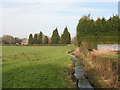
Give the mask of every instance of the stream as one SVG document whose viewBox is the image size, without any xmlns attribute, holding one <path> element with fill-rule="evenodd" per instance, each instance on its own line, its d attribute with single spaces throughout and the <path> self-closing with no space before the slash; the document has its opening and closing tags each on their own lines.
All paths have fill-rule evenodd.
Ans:
<svg viewBox="0 0 120 90">
<path fill-rule="evenodd" d="M 75 65 L 75 71 L 74 75 L 78 80 L 78 88 L 89 88 L 91 90 L 92 89 L 93 90 L 93 88 L 86 77 L 84 75 L 85 67 L 83 66 L 78 66 L 78 61 L 77 63 L 78 59 L 73 55 L 71 54 L 74 52 L 70 52 L 72 53 L 68 53 L 76 60 Z M 79 63 L 82 63 L 82 60 L 79 60 Z"/>
</svg>

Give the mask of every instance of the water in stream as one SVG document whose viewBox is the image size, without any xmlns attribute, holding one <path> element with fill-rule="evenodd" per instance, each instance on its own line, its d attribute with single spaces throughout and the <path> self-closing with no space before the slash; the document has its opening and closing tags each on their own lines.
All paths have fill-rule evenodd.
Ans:
<svg viewBox="0 0 120 90">
<path fill-rule="evenodd" d="M 86 77 L 84 75 L 85 67 L 81 66 L 78 66 L 78 61 L 77 63 L 78 59 L 73 55 L 71 54 L 74 52 L 70 52 L 72 53 L 68 53 L 76 60 L 75 64 L 76 66 L 75 67 L 75 71 L 74 76 L 79 80 L 78 83 L 78 88 L 88 88 L 93 90 L 93 88 Z M 82 63 L 82 60 L 80 60 L 80 63 Z"/>
</svg>

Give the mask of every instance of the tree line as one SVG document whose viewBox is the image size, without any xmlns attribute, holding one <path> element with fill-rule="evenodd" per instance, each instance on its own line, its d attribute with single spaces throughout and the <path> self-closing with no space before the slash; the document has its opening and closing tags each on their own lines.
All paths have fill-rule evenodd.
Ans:
<svg viewBox="0 0 120 90">
<path fill-rule="evenodd" d="M 0 43 L 7 44 L 14 44 L 19 43 L 20 44 L 21 43 L 23 39 L 21 39 L 17 37 L 14 38 L 13 36 L 9 35 L 4 35 L 4 36 L 0 38 Z"/>
<path fill-rule="evenodd" d="M 43 34 L 40 30 L 40 33 L 38 34 L 34 34 L 34 37 L 31 33 L 29 36 L 28 44 L 30 45 L 37 44 L 70 44 L 71 42 L 71 36 L 69 32 L 68 33 L 68 29 L 66 26 L 63 33 L 61 36 L 61 38 L 58 32 L 58 29 L 57 28 L 54 30 L 53 31 L 51 38 L 47 37 L 49 36 L 43 35 Z"/>
<path fill-rule="evenodd" d="M 82 42 L 87 41 L 91 43 L 96 42 L 98 43 L 101 42 L 105 43 L 108 42 L 108 41 L 113 43 L 114 42 L 118 42 L 119 38 L 118 36 L 120 35 L 118 35 L 120 32 L 120 20 L 118 16 L 119 15 L 113 15 L 113 17 L 111 17 L 107 20 L 103 17 L 104 18 L 99 18 L 96 20 L 91 19 L 90 16 L 90 15 L 86 16 L 85 16 L 80 19 L 78 24 L 77 27 L 77 33 L 76 38 L 77 36 L 77 41 L 78 45 L 81 45 Z"/>
</svg>

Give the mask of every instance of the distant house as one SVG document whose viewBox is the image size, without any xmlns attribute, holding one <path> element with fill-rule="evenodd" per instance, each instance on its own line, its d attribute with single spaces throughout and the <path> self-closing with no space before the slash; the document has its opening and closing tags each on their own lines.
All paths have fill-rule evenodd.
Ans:
<svg viewBox="0 0 120 90">
<path fill-rule="evenodd" d="M 28 45 L 28 39 L 26 38 L 22 40 L 21 45 Z"/>
</svg>

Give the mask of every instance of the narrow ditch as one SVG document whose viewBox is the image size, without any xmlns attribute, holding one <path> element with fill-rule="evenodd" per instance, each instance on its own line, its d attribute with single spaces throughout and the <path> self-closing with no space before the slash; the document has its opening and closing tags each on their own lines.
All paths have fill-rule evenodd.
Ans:
<svg viewBox="0 0 120 90">
<path fill-rule="evenodd" d="M 91 90 L 95 89 L 93 88 L 88 80 L 84 75 L 85 67 L 81 65 L 80 67 L 78 64 L 78 60 L 79 62 L 80 63 L 82 64 L 82 60 L 79 60 L 73 55 L 74 50 L 73 52 L 68 53 L 75 59 L 75 71 L 74 76 L 78 79 L 78 83 L 77 84 L 78 88 L 89 88 L 90 90 L 93 89 Z"/>
</svg>

